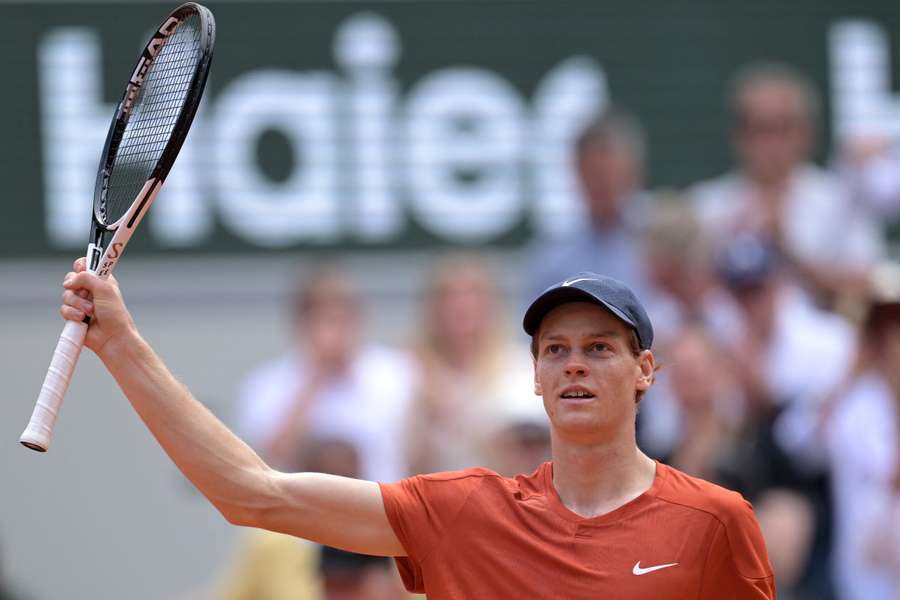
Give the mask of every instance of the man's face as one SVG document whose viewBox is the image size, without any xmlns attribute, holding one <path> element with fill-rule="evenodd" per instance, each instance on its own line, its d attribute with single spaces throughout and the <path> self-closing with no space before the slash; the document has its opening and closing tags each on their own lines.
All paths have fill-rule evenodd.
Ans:
<svg viewBox="0 0 900 600">
<path fill-rule="evenodd" d="M 468 343 L 482 341 L 486 332 L 490 331 L 494 317 L 492 292 L 488 283 L 479 276 L 462 272 L 440 285 L 432 299 L 432 317 L 434 324 L 435 334 L 444 338 L 449 344 L 458 347 Z"/>
<path fill-rule="evenodd" d="M 350 294 L 335 294 L 311 304 L 304 317 L 302 328 L 298 333 L 310 358 L 326 370 L 340 370 L 346 368 L 360 341 L 361 327 L 358 303 L 355 297 Z"/>
<path fill-rule="evenodd" d="M 723 377 L 723 361 L 712 339 L 702 331 L 688 327 L 679 332 L 670 349 L 670 355 L 672 367 L 670 374 L 671 389 L 680 404 L 688 410 L 706 411 L 714 410 L 714 401 L 721 388 Z"/>
<path fill-rule="evenodd" d="M 743 168 L 751 178 L 766 183 L 777 181 L 785 177 L 798 165 L 809 158 L 812 142 L 812 127 L 804 107 L 800 91 L 784 82 L 759 82 L 745 89 L 737 100 L 734 130 L 735 148 Z"/>
<path fill-rule="evenodd" d="M 537 355 L 535 359 L 535 393 L 542 396 L 551 425 L 557 436 L 590 443 L 614 438 L 624 426 L 633 429 L 636 409 L 636 392 L 648 389 L 652 382 L 653 356 L 648 350 L 636 357 L 632 351 L 629 327 L 604 308 L 589 302 L 574 302 L 558 306 L 545 316 L 538 331 Z"/>
<path fill-rule="evenodd" d="M 601 145 L 589 145 L 581 152 L 577 163 L 579 176 L 592 217 L 602 219 L 612 219 L 617 217 L 623 209 L 622 202 L 639 186 L 641 174 L 638 162 L 624 146 L 608 143 Z"/>
</svg>

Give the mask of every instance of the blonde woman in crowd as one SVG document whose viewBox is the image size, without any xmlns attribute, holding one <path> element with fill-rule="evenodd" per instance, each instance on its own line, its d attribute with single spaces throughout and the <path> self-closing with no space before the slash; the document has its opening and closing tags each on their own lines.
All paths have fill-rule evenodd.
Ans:
<svg viewBox="0 0 900 600">
<path fill-rule="evenodd" d="M 414 473 L 454 470 L 478 464 L 501 469 L 492 440 L 502 439 L 494 435 L 501 430 L 514 430 L 517 424 L 532 422 L 531 414 L 541 423 L 541 404 L 533 397 L 531 363 L 527 348 L 510 349 L 500 308 L 499 292 L 490 274 L 475 256 L 453 256 L 442 259 L 436 266 L 424 297 L 424 324 L 414 350 L 421 364 L 423 382 L 412 409 L 410 433 L 411 464 Z"/>
</svg>

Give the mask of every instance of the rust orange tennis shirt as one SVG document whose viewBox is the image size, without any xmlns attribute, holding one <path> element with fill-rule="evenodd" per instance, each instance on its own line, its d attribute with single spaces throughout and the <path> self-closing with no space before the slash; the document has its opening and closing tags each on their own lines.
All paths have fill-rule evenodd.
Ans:
<svg viewBox="0 0 900 600">
<path fill-rule="evenodd" d="M 552 484 L 552 463 L 544 463 L 533 475 L 505 478 L 485 468 L 418 476 L 392 484 L 380 484 L 387 515 L 408 556 L 396 560 L 406 588 L 415 592 L 427 592 L 429 600 L 476 599 L 560 598 L 567 600 L 630 599 L 701 599 L 756 600 L 776 598 L 774 579 L 761 533 L 749 503 L 737 494 L 658 463 L 654 483 L 644 494 L 610 513 L 587 519 L 568 510 L 561 502 Z"/>
</svg>

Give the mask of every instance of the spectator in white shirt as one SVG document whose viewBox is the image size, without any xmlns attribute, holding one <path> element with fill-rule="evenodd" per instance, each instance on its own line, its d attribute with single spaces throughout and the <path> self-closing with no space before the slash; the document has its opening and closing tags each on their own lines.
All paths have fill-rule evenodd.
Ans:
<svg viewBox="0 0 900 600">
<path fill-rule="evenodd" d="M 784 64 L 764 64 L 745 67 L 735 78 L 730 99 L 734 122 L 732 135 L 737 164 L 733 171 L 693 187 L 698 213 L 706 229 L 724 241 L 739 231 L 746 231 L 765 238 L 779 250 L 810 291 L 828 300 L 848 285 L 859 285 L 868 270 L 884 253 L 883 234 L 869 212 L 854 209 L 845 188 L 836 176 L 812 164 L 820 102 L 815 89 L 805 77 Z"/>
<path fill-rule="evenodd" d="M 308 437 L 323 437 L 343 439 L 354 445 L 360 457 L 360 474 L 363 478 L 381 481 L 395 481 L 409 474 L 405 432 L 409 408 L 418 383 L 414 361 L 405 354 L 383 346 L 363 341 L 362 306 L 358 293 L 347 276 L 333 269 L 325 269 L 299 285 L 293 300 L 297 345 L 281 357 L 260 367 L 248 376 L 241 389 L 237 428 L 244 439 L 277 468 L 295 464 L 301 451 L 300 441 Z"/>
</svg>

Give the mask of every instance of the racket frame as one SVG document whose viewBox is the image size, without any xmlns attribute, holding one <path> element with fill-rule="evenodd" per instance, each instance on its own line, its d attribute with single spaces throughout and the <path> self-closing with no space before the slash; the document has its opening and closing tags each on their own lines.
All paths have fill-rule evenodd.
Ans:
<svg viewBox="0 0 900 600">
<path fill-rule="evenodd" d="M 138 225 L 157 196 L 184 142 L 198 108 L 207 80 L 215 42 L 215 22 L 211 12 L 203 6 L 193 2 L 186 2 L 169 14 L 144 48 L 114 114 L 103 149 L 95 187 L 90 238 L 86 253 L 86 268 L 103 279 L 109 277 Z M 127 211 L 113 223 L 107 224 L 101 208 L 114 167 L 118 150 L 144 81 L 168 39 L 185 19 L 196 13 L 200 21 L 200 55 L 188 88 L 187 97 L 179 112 L 168 140 L 153 170 Z M 41 452 L 48 451 L 57 418 L 86 336 L 90 318 L 86 316 L 82 323 L 71 321 L 66 323 L 55 350 L 31 418 L 19 440 L 25 447 Z M 107 242 L 103 239 L 110 233 L 114 234 Z"/>
</svg>

